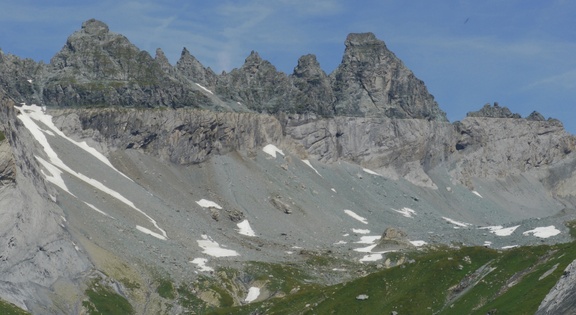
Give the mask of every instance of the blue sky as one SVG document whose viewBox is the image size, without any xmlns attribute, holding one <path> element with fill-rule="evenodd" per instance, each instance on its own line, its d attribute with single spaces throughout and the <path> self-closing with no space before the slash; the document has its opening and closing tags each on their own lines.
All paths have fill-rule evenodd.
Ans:
<svg viewBox="0 0 576 315">
<path fill-rule="evenodd" d="M 80 28 L 82 22 L 90 18 L 96 18 L 108 24 L 111 31 L 125 35 L 138 47 L 154 55 L 156 48 L 162 48 L 173 65 L 185 46 L 200 62 L 218 72 L 240 67 L 252 49 L 285 73 L 291 73 L 301 55 L 314 53 L 326 73 L 332 72 L 341 61 L 346 35 L 352 32 L 373 32 L 425 83 L 451 121 L 460 120 L 470 111 L 479 109 L 483 104 L 496 101 L 525 117 L 535 109 L 545 116 L 559 118 L 571 133 L 576 133 L 576 1 L 566 0 L 527 1 L 523 0 L 484 0 L 480 1 L 380 0 L 353 1 L 335 0 L 288 0 L 194 1 L 188 0 L 142 1 L 102 0 L 96 1 L 70 0 L 4 0 L 0 14 L 0 47 L 4 52 L 47 62 L 65 43 L 67 37 Z"/>
</svg>

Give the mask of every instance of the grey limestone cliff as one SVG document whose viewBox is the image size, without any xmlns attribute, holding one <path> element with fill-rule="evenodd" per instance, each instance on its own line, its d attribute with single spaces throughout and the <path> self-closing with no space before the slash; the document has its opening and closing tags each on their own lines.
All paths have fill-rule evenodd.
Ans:
<svg viewBox="0 0 576 315">
<path fill-rule="evenodd" d="M 13 102 L 0 91 L 0 120 L 7 139 L 1 144 L 0 165 L 8 165 L 10 180 L 0 183 L 0 208 L 2 212 L 0 216 L 0 234 L 2 241 L 0 245 L 0 273 L 2 277 L 0 284 L 0 297 L 35 314 L 57 314 L 73 312 L 74 303 L 81 303 L 77 300 L 59 310 L 50 298 L 57 285 L 72 291 L 79 290 L 80 282 L 73 280 L 92 267 L 89 259 L 77 249 L 67 230 L 64 214 L 55 201 L 57 194 L 53 187 L 47 185 L 29 144 L 33 142 L 31 135 L 17 118 L 18 112 Z M 8 152 L 4 151 L 9 142 Z M 68 298 L 74 299 L 69 295 L 63 294 Z"/>
</svg>

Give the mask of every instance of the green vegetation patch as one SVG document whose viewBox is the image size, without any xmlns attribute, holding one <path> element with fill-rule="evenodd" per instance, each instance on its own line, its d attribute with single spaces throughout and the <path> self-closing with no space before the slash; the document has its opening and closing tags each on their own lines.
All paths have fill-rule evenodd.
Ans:
<svg viewBox="0 0 576 315">
<path fill-rule="evenodd" d="M 102 285 L 95 281 L 92 286 L 85 291 L 88 300 L 81 303 L 89 315 L 119 315 L 134 314 L 134 310 L 131 304 L 123 297 L 115 292 L 110 288 Z"/>
<path fill-rule="evenodd" d="M 442 248 L 423 253 L 409 253 L 409 263 L 388 269 L 375 272 L 363 277 L 344 283 L 331 286 L 305 286 L 283 298 L 272 299 L 243 306 L 214 310 L 212 314 L 250 314 L 254 313 L 273 314 L 391 314 L 394 310 L 400 314 L 486 314 L 490 312 L 500 314 L 533 314 L 541 302 L 560 277 L 567 266 L 576 259 L 576 243 L 548 246 L 532 246 L 500 251 L 482 247 L 465 247 L 460 249 Z M 302 285 L 305 274 L 280 265 L 253 263 L 251 272 L 259 271 L 264 275 L 269 272 L 274 277 L 284 276 L 284 280 L 276 287 L 286 290 L 291 286 Z"/>
<path fill-rule="evenodd" d="M 30 313 L 21 309 L 15 305 L 5 301 L 1 300 L 0 301 L 0 314 L 7 315 L 29 315 Z"/>
<path fill-rule="evenodd" d="M 576 239 L 576 220 L 571 220 L 573 221 L 569 221 L 565 222 L 565 224 L 569 229 L 570 234 L 573 239 Z"/>
<path fill-rule="evenodd" d="M 174 287 L 171 280 L 167 279 L 161 279 L 157 288 L 157 293 L 163 298 L 167 299 L 172 300 L 176 298 Z"/>
</svg>

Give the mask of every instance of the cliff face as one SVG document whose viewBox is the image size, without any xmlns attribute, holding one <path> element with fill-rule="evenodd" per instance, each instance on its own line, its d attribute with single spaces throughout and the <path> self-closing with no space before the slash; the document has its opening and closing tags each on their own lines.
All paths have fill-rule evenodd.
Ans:
<svg viewBox="0 0 576 315">
<path fill-rule="evenodd" d="M 221 113 L 204 110 L 141 110 L 108 109 L 104 110 L 68 110 L 51 112 L 56 116 L 55 123 L 67 133 L 94 139 L 104 144 L 113 150 L 135 149 L 160 158 L 166 161 L 183 165 L 202 162 L 214 155 L 221 155 L 236 150 L 255 150 L 269 143 L 280 143 L 282 139 L 282 131 L 278 120 L 272 116 L 249 113 L 237 113 L 229 112 Z"/>
<path fill-rule="evenodd" d="M 80 283 L 74 280 L 83 272 L 91 268 L 91 264 L 87 257 L 76 247 L 65 225 L 64 213 L 56 203 L 58 192 L 45 182 L 44 173 L 34 156 L 36 154 L 34 146 L 29 145 L 34 142 L 32 135 L 23 126 L 18 117 L 19 113 L 12 102 L 0 91 L 0 118 L 6 138 L 0 145 L 0 164 L 3 169 L 0 187 L 0 208 L 2 212 L 0 216 L 0 234 L 5 241 L 0 243 L 0 273 L 2 277 L 0 284 L 0 297 L 35 313 L 53 313 L 54 309 L 47 308 L 52 304 L 49 297 L 51 288 L 58 280 L 66 279 L 66 286 L 78 291 Z M 72 311 L 73 305 L 68 305 L 66 311 Z"/>
</svg>

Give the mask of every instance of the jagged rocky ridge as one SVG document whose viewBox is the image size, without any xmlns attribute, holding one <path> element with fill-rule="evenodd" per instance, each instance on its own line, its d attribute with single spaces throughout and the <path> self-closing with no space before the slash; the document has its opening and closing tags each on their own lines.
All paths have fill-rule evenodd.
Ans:
<svg viewBox="0 0 576 315">
<path fill-rule="evenodd" d="M 427 241 L 445 245 L 457 240 L 481 246 L 482 232 L 472 231 L 466 236 L 444 225 L 441 214 L 479 225 L 521 222 L 526 230 L 539 224 L 537 217 L 552 225 L 574 216 L 576 179 L 575 138 L 564 130 L 560 122 L 535 113 L 524 119 L 502 106 L 488 106 L 451 125 L 423 84 L 372 34 L 350 34 L 346 40 L 342 64 L 329 76 L 322 71 L 314 55 L 300 57 L 292 75 L 284 75 L 253 51 L 240 68 L 219 75 L 201 65 L 186 48 L 174 67 L 158 49 L 155 58 L 131 44 L 125 37 L 110 32 L 104 23 L 92 19 L 82 24 L 82 29 L 69 37 L 65 46 L 47 65 L 0 53 L 0 83 L 2 87 L 2 127 L 7 138 L 0 143 L 0 204 L 8 223 L 0 232 L 7 239 L 0 254 L 5 258 L 0 274 L 12 274 L 0 285 L 0 296 L 36 313 L 79 313 L 81 298 L 62 293 L 86 288 L 86 276 L 120 267 L 111 261 L 130 261 L 157 266 L 175 278 L 190 274 L 189 258 L 181 248 L 198 250 L 190 235 L 200 239 L 199 231 L 230 230 L 244 217 L 270 223 L 270 227 L 258 226 L 260 234 L 258 241 L 223 234 L 213 235 L 218 241 L 245 249 L 242 259 L 282 261 L 297 239 L 314 248 L 330 248 L 334 256 L 350 258 L 349 249 L 332 248 L 343 230 L 350 230 L 340 207 L 353 207 L 371 220 L 372 232 L 380 235 L 387 227 L 401 227 L 403 237 L 430 237 Z M 117 223 L 85 224 L 95 219 L 74 197 L 94 198 L 89 202 L 115 203 L 91 187 L 85 191 L 76 183 L 74 196 L 55 188 L 47 179 L 49 171 L 37 162 L 45 153 L 22 123 L 15 103 L 44 104 L 57 127 L 75 140 L 83 140 L 107 154 L 118 169 L 128 175 L 138 187 L 126 186 L 118 190 L 154 205 L 154 216 L 172 228 L 167 243 L 140 240 L 123 213 Z M 209 196 L 225 206 L 226 210 L 210 209 L 210 215 L 195 214 L 192 226 L 185 223 L 190 210 L 202 196 Z M 299 170 L 300 160 L 310 160 L 336 187 L 330 187 Z M 281 166 L 263 157 L 262 147 L 272 143 L 284 150 Z M 122 180 L 105 177 L 100 165 L 91 164 L 82 171 L 111 184 Z M 419 213 L 414 220 L 393 217 L 407 204 Z M 483 202 L 463 196 L 471 190 L 483 193 Z M 83 165 L 80 155 L 71 151 L 69 163 Z M 347 191 L 352 187 L 368 192 L 360 197 Z M 362 167 L 383 175 L 371 180 Z M 270 213 L 262 210 L 280 205 L 283 211 Z M 126 267 L 130 273 L 147 273 L 137 267 Z M 319 194 L 326 209 L 312 210 L 317 207 Z M 159 308 L 138 309 L 141 313 L 155 313 Z M 566 230 L 563 235 L 548 242 L 567 241 Z M 139 297 L 129 296 L 132 302 L 150 302 Z M 165 256 L 173 259 L 172 266 L 164 266 Z M 69 149 L 54 135 L 53 143 Z M 437 235 L 427 236 L 428 229 L 436 229 Z M 290 229 L 278 236 L 278 229 Z M 290 219 L 276 216 L 290 214 Z"/>
<path fill-rule="evenodd" d="M 205 68 L 184 48 L 180 59 L 175 66 L 170 65 L 162 51 L 158 48 L 155 59 L 132 44 L 126 37 L 109 31 L 108 26 L 96 19 L 84 22 L 81 29 L 70 36 L 62 50 L 53 57 L 49 64 L 38 64 L 31 60 L 22 60 L 14 56 L 4 55 L 0 56 L 0 72 L 3 77 L 11 77 L 10 82 L 3 82 L 4 90 L 17 101 L 57 107 L 86 106 L 168 107 L 173 108 L 183 107 L 221 109 L 236 111 L 311 113 L 323 116 L 344 115 L 404 118 L 421 118 L 433 120 L 446 121 L 446 117 L 427 90 L 423 82 L 417 79 L 385 45 L 372 34 L 349 34 L 342 63 L 330 76 L 324 73 L 313 55 L 302 56 L 292 75 L 287 76 L 255 52 L 251 53 L 241 67 L 230 72 L 217 75 L 209 68 Z"/>
</svg>

